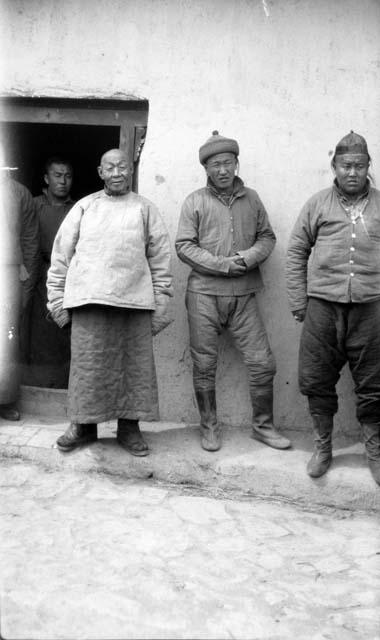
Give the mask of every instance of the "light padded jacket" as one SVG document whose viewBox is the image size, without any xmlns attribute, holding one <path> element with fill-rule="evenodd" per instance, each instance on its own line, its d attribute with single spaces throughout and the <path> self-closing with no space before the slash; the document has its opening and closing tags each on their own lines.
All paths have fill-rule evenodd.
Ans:
<svg viewBox="0 0 380 640">
<path fill-rule="evenodd" d="M 62 327 L 68 320 L 68 309 L 88 304 L 100 304 L 118 307 L 153 310 L 162 304 L 162 297 L 172 296 L 171 252 L 167 230 L 156 206 L 147 199 L 133 192 L 120 196 L 109 196 L 102 190 L 79 200 L 70 210 L 59 229 L 54 242 L 47 282 L 48 294 L 48 307 L 54 320 Z"/>
</svg>

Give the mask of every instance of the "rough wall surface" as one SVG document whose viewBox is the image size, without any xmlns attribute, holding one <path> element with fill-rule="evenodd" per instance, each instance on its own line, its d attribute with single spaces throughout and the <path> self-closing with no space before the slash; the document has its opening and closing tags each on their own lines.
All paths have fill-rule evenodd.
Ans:
<svg viewBox="0 0 380 640">
<path fill-rule="evenodd" d="M 289 232 L 303 203 L 312 193 L 331 184 L 330 155 L 338 139 L 353 128 L 368 139 L 375 178 L 380 162 L 380 121 L 377 114 L 380 96 L 380 3 L 376 0 L 318 0 L 138 0 L 2 0 L 2 46 L 1 93 L 10 95 L 93 96 L 106 98 L 123 94 L 148 99 L 150 106 L 147 139 L 140 168 L 140 192 L 159 204 L 174 242 L 181 202 L 188 193 L 204 184 L 204 173 L 197 159 L 198 147 L 215 129 L 240 141 L 240 176 L 258 191 L 267 208 L 278 239 L 276 249 L 263 268 L 266 287 L 259 300 L 277 362 L 276 393 L 276 419 L 287 427 L 302 428 L 308 421 L 306 403 L 297 391 L 297 353 L 300 328 L 295 325 L 288 309 L 284 286 L 284 259 Z M 174 258 L 176 280 L 175 323 L 156 339 L 157 366 L 160 382 L 162 419 L 197 421 L 197 413 L 193 397 L 187 326 L 183 301 L 188 270 Z M 229 424 L 248 424 L 251 416 L 243 364 L 227 338 L 221 340 L 218 380 L 219 417 Z M 340 409 L 336 422 L 340 430 L 353 433 L 357 430 L 351 381 L 346 371 L 339 385 Z"/>
</svg>

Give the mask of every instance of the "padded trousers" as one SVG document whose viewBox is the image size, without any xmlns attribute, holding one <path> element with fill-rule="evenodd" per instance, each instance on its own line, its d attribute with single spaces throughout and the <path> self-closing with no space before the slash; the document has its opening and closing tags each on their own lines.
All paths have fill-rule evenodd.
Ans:
<svg viewBox="0 0 380 640">
<path fill-rule="evenodd" d="M 380 301 L 360 304 L 352 303 L 337 303 L 310 297 L 301 338 L 299 356 L 299 382 L 301 393 L 308 397 L 310 414 L 336 414 L 338 407 L 336 387 L 342 367 L 348 362 L 354 382 L 357 402 L 357 417 L 360 423 L 380 423 Z"/>
<path fill-rule="evenodd" d="M 193 379 L 195 391 L 205 391 L 214 389 L 217 365 L 218 345 L 218 338 L 223 329 L 228 329 L 234 341 L 235 346 L 240 352 L 247 368 L 250 388 L 272 384 L 275 371 L 275 362 L 261 318 L 254 293 L 242 296 L 214 296 L 187 291 L 186 298 L 190 335 L 190 348 L 193 364 Z"/>
</svg>

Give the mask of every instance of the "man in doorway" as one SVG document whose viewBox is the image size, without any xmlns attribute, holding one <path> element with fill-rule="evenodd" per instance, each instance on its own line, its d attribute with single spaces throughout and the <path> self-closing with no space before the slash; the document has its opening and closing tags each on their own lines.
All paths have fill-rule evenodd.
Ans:
<svg viewBox="0 0 380 640">
<path fill-rule="evenodd" d="M 222 136 L 216 131 L 199 149 L 199 160 L 206 170 L 207 186 L 188 195 L 183 204 L 176 241 L 177 254 L 182 261 L 191 266 L 186 296 L 190 335 L 190 347 L 193 364 L 193 382 L 201 420 L 201 446 L 208 451 L 217 451 L 222 445 L 221 428 L 217 420 L 215 382 L 217 363 L 218 337 L 224 327 L 229 329 L 248 369 L 250 392 L 253 411 L 253 437 L 274 448 L 284 449 L 290 446 L 289 440 L 280 434 L 273 424 L 273 380 L 275 372 L 275 363 L 260 315 L 255 295 L 263 286 L 259 266 L 271 253 L 275 244 L 275 236 L 260 198 L 254 190 L 247 188 L 237 174 L 239 147 L 237 141 Z"/>
<path fill-rule="evenodd" d="M 369 466 L 376 483 L 380 484 L 380 219 L 380 192 L 371 186 L 368 177 L 370 159 L 366 140 L 352 131 L 337 144 L 331 165 L 335 176 L 334 184 L 312 196 L 303 207 L 290 237 L 287 266 L 287 283 L 290 306 L 296 320 L 304 323 L 301 338 L 299 360 L 299 381 L 301 393 L 308 398 L 315 439 L 315 450 L 307 466 L 307 473 L 313 478 L 322 476 L 330 466 L 332 459 L 333 418 L 338 409 L 336 387 L 342 367 L 348 361 L 354 381 L 357 400 L 357 416 L 362 428 Z M 309 265 L 309 258 L 313 248 L 313 258 Z"/>
<path fill-rule="evenodd" d="M 58 232 L 54 243 L 47 283 L 48 289 L 48 307 L 54 319 L 61 328 L 71 322 L 71 360 L 68 397 L 68 411 L 71 421 L 69 428 L 56 442 L 60 451 L 69 451 L 80 445 L 94 441 L 97 436 L 97 423 L 116 419 L 118 443 L 133 455 L 144 456 L 148 454 L 148 446 L 140 431 L 139 419 L 158 419 L 157 386 L 151 338 L 168 324 L 168 304 L 172 291 L 171 258 L 169 238 L 160 214 L 153 203 L 130 190 L 132 171 L 127 155 L 120 149 L 112 149 L 102 156 L 98 172 L 104 183 L 104 189 L 79 200 L 67 215 Z"/>
<path fill-rule="evenodd" d="M 67 388 L 70 363 L 70 333 L 68 329 L 61 331 L 53 321 L 47 319 L 47 293 L 46 284 L 53 243 L 57 232 L 66 215 L 75 202 L 71 197 L 71 190 L 73 179 L 73 169 L 71 164 L 65 157 L 55 155 L 46 160 L 44 171 L 44 181 L 46 186 L 41 195 L 34 198 L 37 215 L 39 220 L 41 259 L 38 280 L 28 316 L 29 322 L 29 352 L 28 363 L 30 367 L 31 384 L 38 386 L 61 388 Z"/>
<path fill-rule="evenodd" d="M 20 383 L 20 324 L 22 315 L 31 298 L 37 275 L 39 251 L 38 219 L 36 215 L 32 196 L 27 188 L 12 178 L 10 172 L 17 169 L 6 166 L 4 162 L 0 162 L 0 355 L 0 417 L 7 420 L 16 421 L 20 419 L 20 413 L 16 405 L 19 393 Z"/>
</svg>

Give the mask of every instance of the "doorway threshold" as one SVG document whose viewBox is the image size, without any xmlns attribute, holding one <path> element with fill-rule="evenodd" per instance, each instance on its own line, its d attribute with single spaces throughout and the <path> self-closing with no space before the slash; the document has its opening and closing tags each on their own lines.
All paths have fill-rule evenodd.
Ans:
<svg viewBox="0 0 380 640">
<path fill-rule="evenodd" d="M 23 385 L 21 387 L 19 406 L 21 413 L 50 417 L 63 418 L 67 418 L 67 389 L 56 389 Z"/>
</svg>

